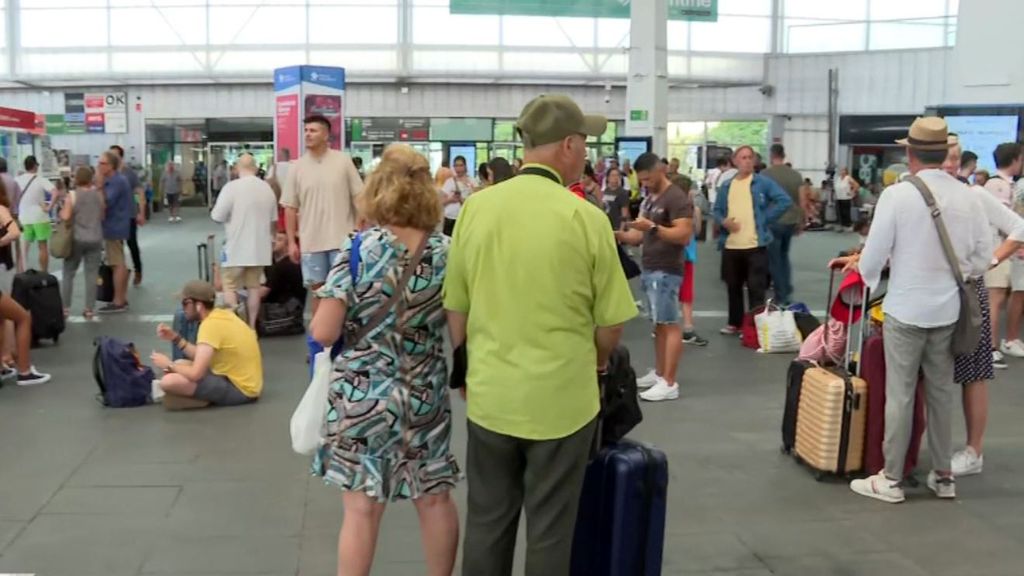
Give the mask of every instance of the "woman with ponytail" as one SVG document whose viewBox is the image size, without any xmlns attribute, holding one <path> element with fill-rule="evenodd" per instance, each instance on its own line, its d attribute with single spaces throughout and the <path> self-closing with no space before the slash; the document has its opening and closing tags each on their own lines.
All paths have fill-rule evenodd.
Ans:
<svg viewBox="0 0 1024 576">
<path fill-rule="evenodd" d="M 451 418 L 443 335 L 446 323 L 441 297 L 450 240 L 436 230 L 442 218 L 441 200 L 432 182 L 428 161 L 409 146 L 397 144 L 388 147 L 359 197 L 360 213 L 373 225 L 345 241 L 324 286 L 317 293 L 322 300 L 310 326 L 313 337 L 328 348 L 345 335 L 344 348 L 334 362 L 328 400 L 325 442 L 314 460 L 313 469 L 328 484 L 341 488 L 345 512 L 339 539 L 338 576 L 368 576 L 386 503 L 412 499 L 419 515 L 428 576 L 450 576 L 454 567 L 459 535 L 457 510 L 449 494 L 462 474 L 450 450 Z M 357 274 L 352 274 L 352 257 L 358 257 Z"/>
</svg>

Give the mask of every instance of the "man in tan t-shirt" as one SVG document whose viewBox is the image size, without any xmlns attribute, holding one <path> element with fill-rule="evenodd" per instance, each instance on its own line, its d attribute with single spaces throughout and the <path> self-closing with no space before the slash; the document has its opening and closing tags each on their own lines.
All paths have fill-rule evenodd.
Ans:
<svg viewBox="0 0 1024 576">
<path fill-rule="evenodd" d="M 315 289 L 323 284 L 346 236 L 355 229 L 357 219 L 355 201 L 362 189 L 362 180 L 352 160 L 346 153 L 328 148 L 330 121 L 323 116 L 313 115 L 304 120 L 304 132 L 306 153 L 289 168 L 280 204 L 285 207 L 289 254 L 292 262 L 301 263 L 304 282 L 307 287 Z M 314 312 L 319 301 L 314 297 Z"/>
</svg>

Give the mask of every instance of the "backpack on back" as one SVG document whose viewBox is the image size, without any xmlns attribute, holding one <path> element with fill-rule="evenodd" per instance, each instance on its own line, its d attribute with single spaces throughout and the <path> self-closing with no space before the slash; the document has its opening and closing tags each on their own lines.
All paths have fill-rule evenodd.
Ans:
<svg viewBox="0 0 1024 576">
<path fill-rule="evenodd" d="M 93 374 L 100 391 L 97 399 L 106 407 L 132 407 L 145 405 L 149 402 L 152 389 L 152 383 L 155 378 L 153 371 L 149 366 L 142 365 L 134 345 L 113 338 L 103 336 L 96 339 L 93 363 Z"/>
</svg>

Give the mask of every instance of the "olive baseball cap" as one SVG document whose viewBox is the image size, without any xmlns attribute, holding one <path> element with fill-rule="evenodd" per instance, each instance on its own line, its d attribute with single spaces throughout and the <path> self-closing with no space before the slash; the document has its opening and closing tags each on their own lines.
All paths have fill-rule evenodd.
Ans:
<svg viewBox="0 0 1024 576">
<path fill-rule="evenodd" d="M 516 123 L 516 127 L 527 147 L 535 147 L 559 141 L 573 134 L 580 134 L 588 136 L 600 136 L 607 130 L 607 118 L 600 115 L 585 115 L 577 104 L 569 96 L 555 94 L 539 96 L 528 103 L 523 109 Z"/>
<path fill-rule="evenodd" d="M 216 292 L 213 286 L 208 282 L 200 280 L 192 280 L 185 284 L 178 296 L 183 299 L 189 299 L 202 302 L 216 302 Z"/>
</svg>

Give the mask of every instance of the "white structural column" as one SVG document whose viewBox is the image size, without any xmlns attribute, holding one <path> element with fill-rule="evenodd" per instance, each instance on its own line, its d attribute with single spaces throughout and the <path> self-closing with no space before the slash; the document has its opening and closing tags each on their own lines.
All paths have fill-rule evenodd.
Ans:
<svg viewBox="0 0 1024 576">
<path fill-rule="evenodd" d="M 1024 3 L 1017 0 L 962 0 L 959 4 L 959 17 L 957 25 L 957 37 L 947 85 L 947 104 L 1019 103 L 1024 100 L 1024 51 L 1014 48 L 1012 39 L 1019 37 L 1019 24 L 1024 18 Z"/>
<path fill-rule="evenodd" d="M 667 38 L 668 0 L 633 0 L 631 4 L 631 15 L 630 52 L 627 91 L 626 136 L 651 137 L 654 152 L 664 157 L 667 152 L 668 79 Z"/>
</svg>

